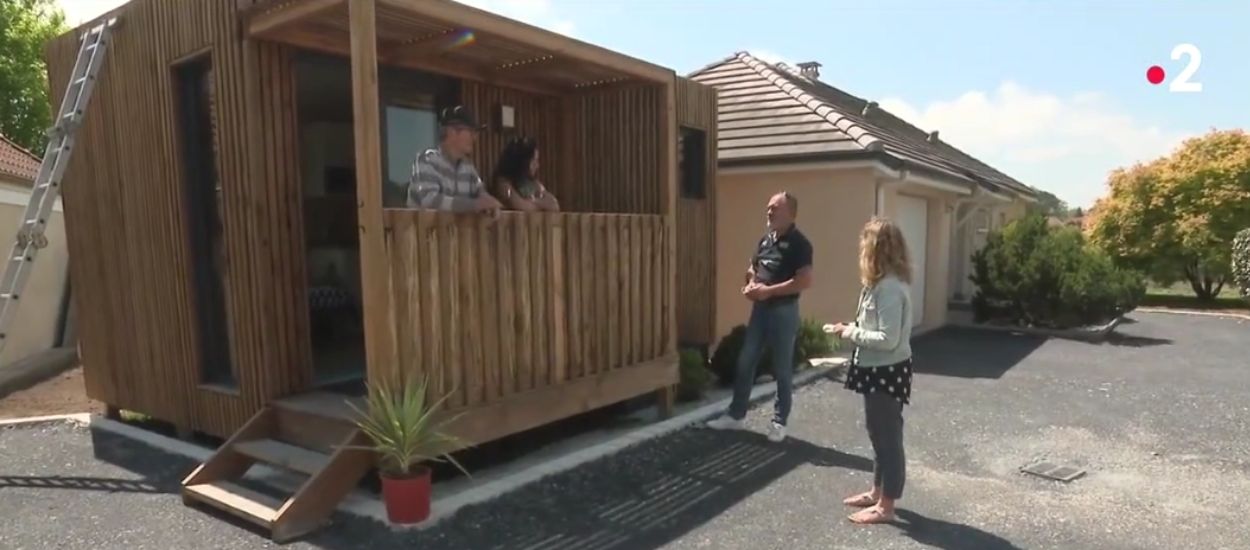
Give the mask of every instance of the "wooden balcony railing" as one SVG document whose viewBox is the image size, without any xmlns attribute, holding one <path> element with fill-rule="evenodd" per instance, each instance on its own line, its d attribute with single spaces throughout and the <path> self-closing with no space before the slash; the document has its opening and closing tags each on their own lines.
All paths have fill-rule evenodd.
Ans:
<svg viewBox="0 0 1250 550">
<path fill-rule="evenodd" d="M 660 358 L 667 353 L 674 330 L 670 325 L 664 218 L 658 215 L 561 213 L 553 214 L 503 213 L 498 220 L 410 210 L 385 210 L 385 218 L 398 360 L 394 366 L 412 374 L 427 374 L 440 395 L 455 390 L 448 402 L 449 410 L 494 403 L 513 394 L 553 386 Z"/>
</svg>

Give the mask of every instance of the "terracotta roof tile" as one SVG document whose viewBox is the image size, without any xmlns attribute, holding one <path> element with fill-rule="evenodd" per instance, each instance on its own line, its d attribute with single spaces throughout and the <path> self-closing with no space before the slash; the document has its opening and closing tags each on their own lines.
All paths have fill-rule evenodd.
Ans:
<svg viewBox="0 0 1250 550">
<path fill-rule="evenodd" d="M 0 135 L 0 174 L 7 176 L 19 178 L 30 184 L 37 177 L 41 162 L 39 158 L 2 135 Z"/>
<path fill-rule="evenodd" d="M 857 153 L 871 155 L 884 155 L 913 166 L 919 166 L 937 176 L 971 185 L 975 182 L 992 191 L 1012 190 L 1029 197 L 1037 195 L 1035 190 L 897 117 L 877 105 L 784 66 L 767 63 L 743 51 L 690 73 L 690 79 L 718 88 L 718 116 L 721 133 L 718 139 L 718 157 L 723 160 L 759 160 L 801 156 Z"/>
</svg>

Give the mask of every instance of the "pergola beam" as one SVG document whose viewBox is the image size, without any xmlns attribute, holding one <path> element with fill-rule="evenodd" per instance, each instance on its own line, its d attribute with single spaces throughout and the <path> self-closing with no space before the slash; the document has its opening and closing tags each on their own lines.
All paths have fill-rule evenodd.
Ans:
<svg viewBox="0 0 1250 550">
<path fill-rule="evenodd" d="M 377 0 L 381 3 L 452 26 L 464 27 L 472 31 L 505 38 L 543 50 L 557 56 L 604 67 L 636 77 L 661 83 L 671 83 L 674 74 L 671 70 L 543 29 L 508 19 L 470 6 L 447 0 Z"/>
<path fill-rule="evenodd" d="M 376 61 L 382 64 L 427 71 L 458 78 L 475 81 L 542 95 L 558 96 L 566 94 L 573 90 L 572 86 L 562 88 L 543 83 L 535 78 L 526 78 L 520 74 L 512 74 L 462 63 L 451 63 L 435 59 L 414 59 L 399 57 L 376 55 Z M 337 55 L 350 55 L 350 50 L 340 39 L 310 31 L 299 27 L 293 27 L 282 30 L 266 38 L 315 51 Z"/>
<path fill-rule="evenodd" d="M 261 36 L 283 28 L 305 19 L 311 18 L 339 7 L 343 5 L 347 0 L 304 0 L 297 2 L 288 2 L 278 7 L 258 7 L 256 12 L 248 17 L 247 29 L 250 36 Z"/>
</svg>

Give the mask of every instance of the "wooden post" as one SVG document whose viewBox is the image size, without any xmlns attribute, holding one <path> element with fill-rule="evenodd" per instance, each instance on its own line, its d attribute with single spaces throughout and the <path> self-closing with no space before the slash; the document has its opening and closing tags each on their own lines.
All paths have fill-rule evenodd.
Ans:
<svg viewBox="0 0 1250 550">
<path fill-rule="evenodd" d="M 675 88 L 677 76 L 675 72 L 663 86 L 661 108 L 659 115 L 662 133 L 660 159 L 662 169 L 661 190 L 665 230 L 663 245 L 666 264 L 663 280 L 665 288 L 659 290 L 664 294 L 664 302 L 667 308 L 664 312 L 664 334 L 663 355 L 677 358 L 677 304 L 676 299 L 677 277 L 677 233 L 676 218 L 678 205 L 677 156 L 677 128 Z M 672 415 L 676 391 L 675 385 L 666 385 L 656 392 L 661 419 Z M 674 384 L 678 381 L 679 366 L 675 361 L 672 367 Z"/>
<path fill-rule="evenodd" d="M 367 371 L 368 379 L 388 372 L 394 368 L 394 328 L 391 324 L 386 248 L 383 234 L 381 172 L 380 131 L 375 0 L 353 0 L 349 4 L 351 58 L 359 238 Z"/>
<path fill-rule="evenodd" d="M 668 310 L 666 312 L 666 343 L 664 349 L 666 354 L 675 354 L 677 350 L 677 306 L 676 299 L 677 277 L 677 222 L 678 198 L 677 127 L 675 89 L 677 75 L 673 74 L 671 79 L 663 87 L 663 110 L 662 115 L 663 148 L 661 159 L 663 170 L 664 211 L 666 231 L 665 243 L 668 262 L 667 271 L 665 275 Z"/>
</svg>

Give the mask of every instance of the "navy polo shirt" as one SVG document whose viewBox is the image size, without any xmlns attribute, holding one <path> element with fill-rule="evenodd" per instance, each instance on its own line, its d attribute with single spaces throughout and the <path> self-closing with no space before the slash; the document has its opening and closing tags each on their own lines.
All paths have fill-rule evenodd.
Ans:
<svg viewBox="0 0 1250 550">
<path fill-rule="evenodd" d="M 752 260 L 756 280 L 767 285 L 779 284 L 794 278 L 799 270 L 812 264 L 813 253 L 811 244 L 797 227 L 793 225 L 788 230 L 774 237 L 771 232 L 766 233 L 759 242 Z M 771 303 L 791 302 L 798 299 L 798 294 L 771 298 L 766 302 Z"/>
</svg>

